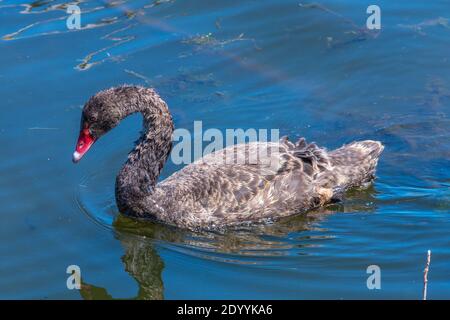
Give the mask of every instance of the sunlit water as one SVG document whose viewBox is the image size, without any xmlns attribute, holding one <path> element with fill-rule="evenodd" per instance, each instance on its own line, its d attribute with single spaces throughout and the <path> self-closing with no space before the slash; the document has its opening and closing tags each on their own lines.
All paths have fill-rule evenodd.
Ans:
<svg viewBox="0 0 450 320">
<path fill-rule="evenodd" d="M 450 62 L 450 4 L 446 1 L 377 1 L 382 11 L 382 27 L 379 32 L 365 29 L 367 1 L 324 1 L 314 5 L 297 1 L 80 1 L 82 30 L 67 30 L 64 1 L 38 1 L 34 3 L 0 0 L 0 143 L 1 147 L 0 180 L 0 298 L 157 298 L 330 298 L 334 299 L 421 298 L 426 251 L 432 249 L 428 298 L 450 298 Z M 271 224 L 218 232 L 193 233 L 156 224 L 137 222 L 119 215 L 114 200 L 114 179 L 139 132 L 141 121 L 138 116 L 128 119 L 96 145 L 77 167 L 70 162 L 79 126 L 80 109 L 87 98 L 98 90 L 124 83 L 154 86 L 168 102 L 177 128 L 192 129 L 194 120 L 202 120 L 204 128 L 278 128 L 293 139 L 303 136 L 331 149 L 356 139 L 380 139 L 385 145 L 375 184 L 368 189 L 350 191 L 343 203 Z M 80 266 L 84 285 L 82 291 L 66 289 L 66 267 L 74 264 Z M 378 265 L 381 269 L 381 290 L 367 290 L 367 266 Z M 169 162 L 163 172 L 163 179 L 180 168 Z"/>
</svg>

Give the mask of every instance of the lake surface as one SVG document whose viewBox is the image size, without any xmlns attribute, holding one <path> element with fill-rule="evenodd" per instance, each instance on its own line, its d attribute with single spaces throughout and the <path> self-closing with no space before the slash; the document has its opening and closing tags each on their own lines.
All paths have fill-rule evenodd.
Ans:
<svg viewBox="0 0 450 320">
<path fill-rule="evenodd" d="M 1 148 L 0 177 L 0 298 L 31 299 L 135 298 L 146 299 L 248 298 L 289 299 L 421 299 L 427 249 L 432 251 L 428 290 L 428 299 L 450 298 L 450 2 L 446 1 L 376 1 L 381 9 L 381 30 L 366 29 L 368 1 L 322 1 L 313 5 L 300 1 L 257 0 L 249 1 L 76 1 L 81 9 L 81 30 L 66 28 L 67 11 L 63 1 L 4 1 L 0 1 L 0 142 Z M 193 129 L 193 121 L 202 120 L 204 128 L 276 128 L 293 139 L 303 136 L 331 149 L 358 139 L 378 139 L 385 144 L 375 183 L 368 190 L 352 190 L 342 203 L 270 224 L 220 232 L 188 232 L 153 223 L 136 222 L 119 215 L 114 200 L 114 180 L 139 132 L 141 120 L 138 116 L 129 118 L 99 142 L 77 166 L 70 161 L 78 134 L 81 108 L 89 96 L 102 89 L 125 83 L 154 86 L 169 104 L 177 128 Z M 68 290 L 66 268 L 71 265 L 79 265 L 84 285 L 82 290 Z M 366 283 L 370 264 L 381 269 L 381 289 L 368 290 Z M 169 162 L 163 170 L 162 179 L 181 168 Z"/>
</svg>

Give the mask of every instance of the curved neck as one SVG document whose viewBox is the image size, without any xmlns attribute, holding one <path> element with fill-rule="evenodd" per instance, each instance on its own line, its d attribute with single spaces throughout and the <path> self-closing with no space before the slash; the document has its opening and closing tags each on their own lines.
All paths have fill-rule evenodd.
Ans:
<svg viewBox="0 0 450 320">
<path fill-rule="evenodd" d="M 129 153 L 128 158 L 125 164 L 118 175 L 116 181 L 116 200 L 120 211 L 125 212 L 131 210 L 136 213 L 140 213 L 140 205 L 145 197 L 152 193 L 162 169 L 168 157 L 172 147 L 172 135 L 174 128 L 171 115 L 166 104 L 154 91 L 149 99 L 144 99 L 136 97 L 137 101 L 131 101 L 127 106 L 122 118 L 134 113 L 139 112 L 143 115 L 143 130 L 141 136 L 136 142 L 135 148 Z"/>
</svg>

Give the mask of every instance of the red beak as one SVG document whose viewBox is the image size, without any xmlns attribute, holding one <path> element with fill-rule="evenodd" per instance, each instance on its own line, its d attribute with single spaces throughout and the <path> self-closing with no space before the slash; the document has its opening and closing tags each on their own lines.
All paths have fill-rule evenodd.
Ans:
<svg viewBox="0 0 450 320">
<path fill-rule="evenodd" d="M 89 128 L 85 127 L 85 128 L 81 130 L 79 136 L 76 147 L 75 151 L 73 154 L 73 162 L 76 163 L 84 156 L 93 144 L 95 142 L 95 138 L 90 134 Z"/>
</svg>

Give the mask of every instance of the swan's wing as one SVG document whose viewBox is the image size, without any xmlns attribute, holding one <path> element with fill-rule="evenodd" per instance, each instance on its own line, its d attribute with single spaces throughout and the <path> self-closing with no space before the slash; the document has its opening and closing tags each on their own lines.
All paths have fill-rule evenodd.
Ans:
<svg viewBox="0 0 450 320">
<path fill-rule="evenodd" d="M 172 207 L 168 210 L 183 212 L 176 218 L 184 220 L 184 224 L 188 223 L 190 219 L 203 219 L 210 222 L 215 220 L 228 224 L 234 222 L 267 218 L 273 216 L 277 210 L 277 216 L 282 216 L 284 211 L 291 214 L 293 210 L 308 209 L 317 195 L 313 181 L 315 176 L 329 168 L 329 162 L 326 151 L 313 144 L 308 144 L 302 139 L 295 144 L 284 138 L 278 143 L 270 143 L 258 142 L 235 145 L 210 154 L 178 171 L 157 186 L 164 194 L 170 198 L 164 205 Z"/>
</svg>

